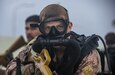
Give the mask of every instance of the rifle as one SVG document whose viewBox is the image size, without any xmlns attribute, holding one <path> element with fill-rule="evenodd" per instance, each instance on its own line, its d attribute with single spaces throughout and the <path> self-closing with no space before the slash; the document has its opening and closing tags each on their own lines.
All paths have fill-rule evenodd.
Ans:
<svg viewBox="0 0 115 75">
<path fill-rule="evenodd" d="M 16 41 L 6 50 L 5 54 L 1 55 L 0 56 L 0 65 L 7 66 L 7 65 L 9 61 L 9 55 L 10 55 L 15 51 L 21 47 L 26 44 L 26 43 L 23 36 L 20 36 L 20 37 L 16 39 Z"/>
</svg>

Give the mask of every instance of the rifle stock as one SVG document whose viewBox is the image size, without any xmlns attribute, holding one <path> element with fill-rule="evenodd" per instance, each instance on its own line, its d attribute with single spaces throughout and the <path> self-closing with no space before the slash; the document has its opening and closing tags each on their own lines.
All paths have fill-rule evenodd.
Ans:
<svg viewBox="0 0 115 75">
<path fill-rule="evenodd" d="M 7 66 L 7 65 L 9 61 L 9 56 L 7 56 L 11 54 L 18 49 L 26 44 L 25 40 L 24 40 L 23 36 L 20 36 L 20 37 L 16 39 L 16 41 L 6 50 L 5 54 L 0 55 L 0 65 Z M 10 58 L 10 60 L 11 60 L 11 59 Z"/>
<path fill-rule="evenodd" d="M 20 36 L 20 37 L 16 39 L 16 40 L 6 51 L 6 55 L 12 53 L 18 49 L 26 44 L 26 43 L 23 36 Z"/>
</svg>

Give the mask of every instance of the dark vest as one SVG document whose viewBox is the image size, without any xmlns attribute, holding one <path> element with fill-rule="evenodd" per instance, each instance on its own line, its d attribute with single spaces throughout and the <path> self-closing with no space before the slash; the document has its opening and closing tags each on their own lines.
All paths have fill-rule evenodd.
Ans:
<svg viewBox="0 0 115 75">
<path fill-rule="evenodd" d="M 73 39 L 73 40 L 78 42 L 80 47 L 80 50 L 81 52 L 79 57 L 81 58 L 77 59 L 76 58 L 77 61 L 74 60 L 76 59 L 72 60 L 72 59 L 78 56 L 76 55 L 78 54 L 76 54 L 73 52 L 78 50 L 76 50 L 70 46 L 66 48 L 64 55 L 62 58 L 62 61 L 60 65 L 57 63 L 52 61 L 50 65 L 50 67 L 52 70 L 53 72 L 54 70 L 60 75 L 73 75 L 77 69 L 83 58 L 90 53 L 90 52 L 98 47 L 98 41 L 97 43 L 98 39 L 95 37 L 92 36 L 94 35 L 86 37 L 85 35 L 80 35 L 73 32 L 70 32 L 71 39 Z M 69 35 L 68 33 L 67 37 Z"/>
</svg>

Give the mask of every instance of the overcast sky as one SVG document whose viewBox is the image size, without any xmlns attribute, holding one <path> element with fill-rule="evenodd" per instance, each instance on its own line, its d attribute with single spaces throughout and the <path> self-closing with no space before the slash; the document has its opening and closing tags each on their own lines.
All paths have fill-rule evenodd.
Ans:
<svg viewBox="0 0 115 75">
<path fill-rule="evenodd" d="M 0 36 L 18 36 L 22 35 L 25 36 L 25 32 L 24 27 L 25 27 L 24 23 L 26 18 L 31 15 L 35 14 L 39 14 L 40 12 L 43 8 L 44 7 L 49 4 L 55 3 L 59 4 L 63 6 L 68 10 L 70 18 L 70 22 L 71 20 L 73 23 L 73 31 L 74 31 L 80 34 L 90 35 L 93 34 L 98 34 L 103 37 L 104 37 L 106 33 L 111 31 L 115 32 L 115 27 L 112 26 L 112 21 L 115 20 L 115 0 L 1 0 L 0 3 Z"/>
</svg>

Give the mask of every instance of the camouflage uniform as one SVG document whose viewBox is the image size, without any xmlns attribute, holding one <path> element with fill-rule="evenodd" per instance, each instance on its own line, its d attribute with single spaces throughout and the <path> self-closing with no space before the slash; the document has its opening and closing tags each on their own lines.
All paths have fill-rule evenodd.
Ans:
<svg viewBox="0 0 115 75">
<path fill-rule="evenodd" d="M 85 56 L 78 68 L 74 74 L 75 75 L 97 75 L 98 72 L 101 72 L 101 67 L 100 58 L 99 54 L 97 50 L 92 50 L 89 55 Z M 32 47 L 31 49 L 32 45 L 32 44 L 36 39 L 32 40 L 23 50 L 24 51 L 21 51 L 17 57 L 20 58 L 21 62 L 28 61 L 33 61 L 33 55 L 31 55 Z M 32 64 L 31 63 L 29 64 L 23 65 L 22 63 L 21 67 L 22 75 L 34 75 L 32 74 L 37 75 L 41 75 L 39 69 Z M 16 75 L 16 59 L 13 60 L 8 64 L 6 72 L 6 75 Z"/>
</svg>

